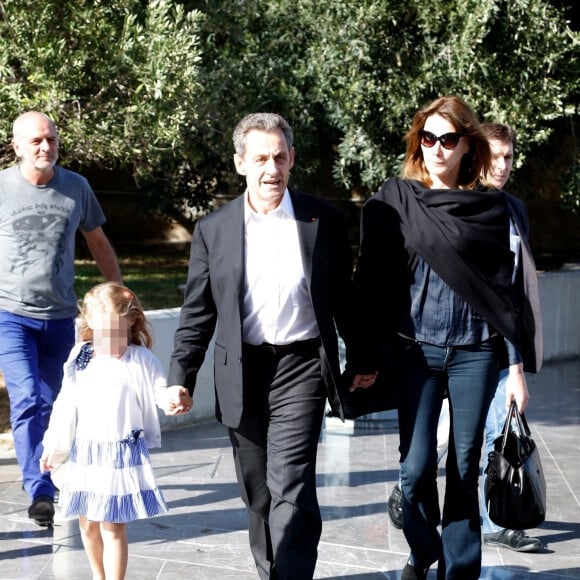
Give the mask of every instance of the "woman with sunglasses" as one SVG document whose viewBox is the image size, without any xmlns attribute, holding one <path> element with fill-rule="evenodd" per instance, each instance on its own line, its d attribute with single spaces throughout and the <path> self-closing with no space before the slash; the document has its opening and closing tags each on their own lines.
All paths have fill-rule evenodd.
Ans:
<svg viewBox="0 0 580 580">
<path fill-rule="evenodd" d="M 481 175 L 487 174 L 491 161 L 489 144 L 471 107 L 460 97 L 448 96 L 435 100 L 417 112 L 405 137 L 407 148 L 401 178 L 389 178 L 363 208 L 360 251 L 354 281 L 358 325 L 349 364 L 355 373 L 351 389 L 368 387 L 374 369 L 381 369 L 397 390 L 400 437 L 401 478 L 403 501 L 403 530 L 412 552 L 401 576 L 402 580 L 425 579 L 430 566 L 438 560 L 438 578 L 469 580 L 479 579 L 481 567 L 481 539 L 478 499 L 479 466 L 486 415 L 497 384 L 500 367 L 510 366 L 509 392 L 522 412 L 529 400 L 518 348 L 521 326 L 511 281 L 515 263 L 510 248 L 508 212 L 503 191 L 495 190 L 479 191 L 474 189 Z M 437 486 L 437 424 L 444 397 L 449 399 L 451 422 L 443 513 L 441 518 Z M 395 349 L 390 365 L 385 362 L 384 345 Z"/>
</svg>

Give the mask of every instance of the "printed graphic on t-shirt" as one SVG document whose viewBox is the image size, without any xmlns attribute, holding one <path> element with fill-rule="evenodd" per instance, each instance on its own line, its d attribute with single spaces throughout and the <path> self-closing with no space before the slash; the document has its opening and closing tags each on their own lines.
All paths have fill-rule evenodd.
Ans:
<svg viewBox="0 0 580 580">
<path fill-rule="evenodd" d="M 12 257 L 10 271 L 16 273 L 23 274 L 30 268 L 35 266 L 39 260 L 52 260 L 53 273 L 58 274 L 62 268 L 65 249 L 64 244 L 66 230 L 69 222 L 68 218 L 69 210 L 65 207 L 58 208 L 44 204 L 37 204 L 37 208 L 25 207 L 13 212 L 13 216 L 27 212 L 31 212 L 16 218 L 12 223 L 13 231 L 17 239 L 17 251 Z M 52 213 L 60 209 L 62 213 Z M 46 210 L 41 206 L 46 205 Z"/>
</svg>

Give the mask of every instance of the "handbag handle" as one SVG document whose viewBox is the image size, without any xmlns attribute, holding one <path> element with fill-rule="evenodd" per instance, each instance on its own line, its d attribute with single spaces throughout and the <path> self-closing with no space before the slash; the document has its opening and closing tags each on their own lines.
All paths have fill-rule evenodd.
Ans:
<svg viewBox="0 0 580 580">
<path fill-rule="evenodd" d="M 502 432 L 503 437 L 502 441 L 501 450 L 502 454 L 504 453 L 509 433 L 513 430 L 515 432 L 522 444 L 520 449 L 523 453 L 522 461 L 525 461 L 535 447 L 535 444 L 532 439 L 530 430 L 526 419 L 524 413 L 519 413 L 516 402 L 512 399 L 506 418 Z M 512 426 L 512 419 L 515 419 L 515 430 Z"/>
<path fill-rule="evenodd" d="M 502 454 L 505 449 L 508 435 L 510 431 L 511 425 L 511 420 L 514 415 L 519 415 L 516 402 L 512 399 L 506 418 L 502 431 L 503 438 L 501 448 Z"/>
<path fill-rule="evenodd" d="M 527 421 L 523 412 L 519 413 L 515 400 L 512 400 L 510 407 L 510 412 L 513 409 L 512 413 L 516 420 L 516 425 L 518 433 L 521 438 L 531 438 L 531 433 Z"/>
</svg>

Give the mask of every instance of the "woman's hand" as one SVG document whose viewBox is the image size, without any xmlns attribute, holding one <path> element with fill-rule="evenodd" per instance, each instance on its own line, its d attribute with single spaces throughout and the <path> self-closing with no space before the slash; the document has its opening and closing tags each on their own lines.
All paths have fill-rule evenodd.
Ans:
<svg viewBox="0 0 580 580">
<path fill-rule="evenodd" d="M 506 407 L 508 410 L 512 400 L 515 400 L 520 414 L 524 411 L 528 404 L 529 400 L 529 393 L 523 367 L 523 363 L 517 363 L 519 364 L 510 365 L 509 372 L 506 383 Z"/>
</svg>

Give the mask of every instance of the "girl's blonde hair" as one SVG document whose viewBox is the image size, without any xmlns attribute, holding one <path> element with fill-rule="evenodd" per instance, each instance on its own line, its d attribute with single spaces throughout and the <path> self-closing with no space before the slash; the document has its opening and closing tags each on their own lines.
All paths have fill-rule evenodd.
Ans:
<svg viewBox="0 0 580 580">
<path fill-rule="evenodd" d="M 114 312 L 124 318 L 130 323 L 129 336 L 129 344 L 134 344 L 151 348 L 153 342 L 151 327 L 135 294 L 125 286 L 114 282 L 105 282 L 94 287 L 86 293 L 80 306 L 80 338 L 84 341 L 93 341 L 93 331 L 87 320 L 93 312 L 98 311 Z"/>
<path fill-rule="evenodd" d="M 469 152 L 465 154 L 461 162 L 458 178 L 458 185 L 462 188 L 473 188 L 481 178 L 482 175 L 486 175 L 491 167 L 491 155 L 488 140 L 475 113 L 463 99 L 457 96 L 443 96 L 429 103 L 416 113 L 413 119 L 411 127 L 404 138 L 407 144 L 407 148 L 401 174 L 402 178 L 415 179 L 429 187 L 433 184 L 425 165 L 420 144 L 420 131 L 424 128 L 427 118 L 436 114 L 444 118 L 452 124 L 456 132 L 462 133 L 469 142 L 470 148 Z"/>
</svg>

